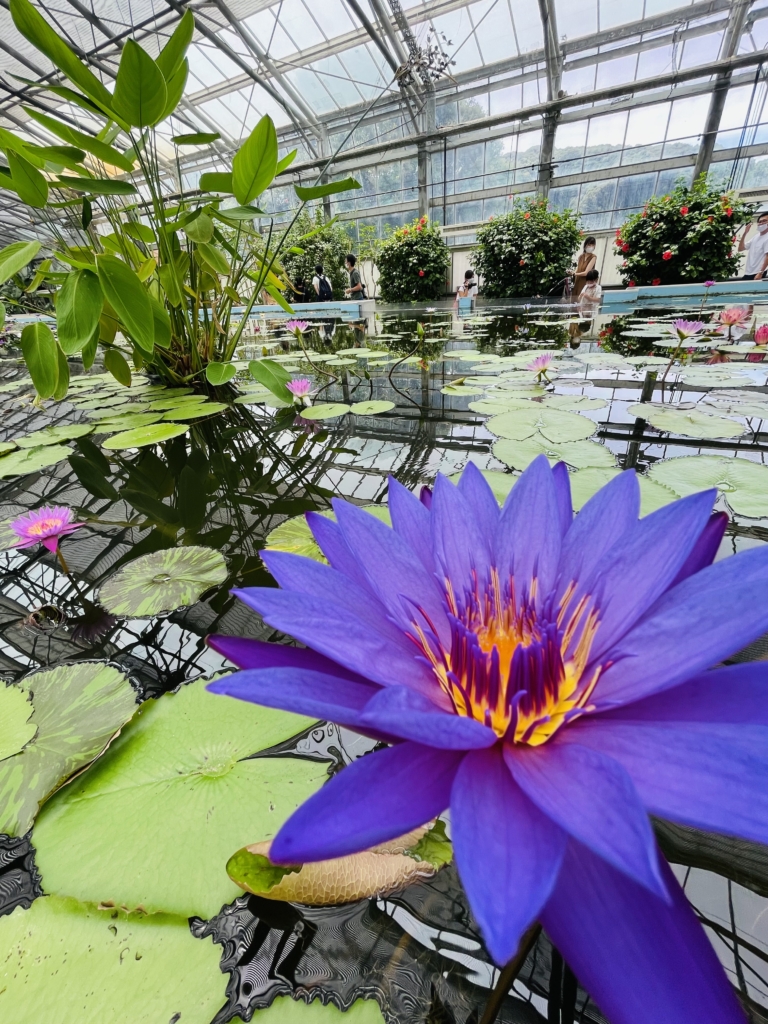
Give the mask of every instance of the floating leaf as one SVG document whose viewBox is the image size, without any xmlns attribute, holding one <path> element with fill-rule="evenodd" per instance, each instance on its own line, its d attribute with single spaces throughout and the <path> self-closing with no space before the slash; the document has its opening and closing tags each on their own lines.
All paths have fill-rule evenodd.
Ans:
<svg viewBox="0 0 768 1024">
<path fill-rule="evenodd" d="M 627 410 L 629 415 L 645 419 L 659 430 L 697 438 L 724 438 L 740 436 L 747 429 L 744 425 L 723 417 L 709 414 L 697 408 L 689 409 L 682 409 L 672 406 L 664 406 L 651 403 L 630 405 Z"/>
<path fill-rule="evenodd" d="M 595 398 L 582 395 L 554 394 L 548 394 L 542 398 L 541 404 L 547 407 L 561 409 L 578 411 L 597 410 L 605 408 L 608 404 L 605 399 L 599 398 Z"/>
<path fill-rule="evenodd" d="M 182 1024 L 208 1024 L 223 1002 L 225 978 L 219 968 L 220 949 L 209 941 L 200 941 L 191 934 L 187 920 L 178 916 L 133 914 L 91 906 L 56 896 L 46 896 L 36 899 L 28 910 L 18 907 L 13 913 L 0 919 L 0 940 L 4 953 L 0 976 L 0 1001 L 4 1019 L 15 1024 L 36 1024 L 40 1017 L 34 1006 L 60 1006 L 59 1020 L 88 1024 L 123 1021 L 133 1024 L 165 1024 L 176 1019 Z"/>
<path fill-rule="evenodd" d="M 25 677 L 18 685 L 32 696 L 33 712 L 30 721 L 38 732 L 22 751 L 0 763 L 0 831 L 12 835 L 23 835 L 29 829 L 41 803 L 71 775 L 98 756 L 115 733 L 135 712 L 135 693 L 126 678 L 116 669 L 103 663 L 83 662 L 44 670 Z"/>
<path fill-rule="evenodd" d="M 121 416 L 122 410 L 118 410 L 114 419 L 100 419 L 95 426 L 95 432 L 100 433 L 111 433 L 124 432 L 160 422 L 164 415 L 160 412 L 127 412 Z"/>
<path fill-rule="evenodd" d="M 311 720 L 208 693 L 202 679 L 158 699 L 145 702 L 99 762 L 48 802 L 34 827 L 36 858 L 45 891 L 96 903 L 111 902 L 118 906 L 209 918 L 240 893 L 222 869 L 231 853 L 249 841 L 271 839 L 290 813 L 327 779 L 327 765 L 298 759 L 252 758 L 253 754 L 282 742 L 311 725 Z M 136 856 L 139 835 L 142 856 Z"/>
<path fill-rule="evenodd" d="M 768 518 L 768 466 L 742 458 L 700 455 L 675 458 L 655 463 L 649 471 L 649 478 L 664 485 L 681 497 L 703 490 L 716 487 L 734 513 L 751 518 Z"/>
<path fill-rule="evenodd" d="M 323 420 L 337 417 L 346 414 L 350 412 L 350 406 L 342 403 L 321 403 L 301 410 L 301 416 L 306 419 L 315 420 Z"/>
<path fill-rule="evenodd" d="M 327 562 L 316 542 L 305 517 L 301 515 L 288 519 L 270 532 L 266 539 L 266 548 L 301 555 L 322 562 Z M 388 508 L 384 505 L 367 505 L 363 509 L 390 526 L 391 520 Z M 333 512 L 329 510 L 319 513 L 333 519 Z"/>
<path fill-rule="evenodd" d="M 237 370 L 233 363 L 209 362 L 206 367 L 206 378 L 212 385 L 217 386 L 225 384 L 236 375 Z"/>
<path fill-rule="evenodd" d="M 29 721 L 33 711 L 29 692 L 16 685 L 5 685 L 0 682 L 0 761 L 20 752 L 34 736 L 36 732 L 36 725 Z"/>
<path fill-rule="evenodd" d="M 364 416 L 381 414 L 395 408 L 395 403 L 384 400 L 369 400 L 351 404 L 350 413 Z"/>
<path fill-rule="evenodd" d="M 14 439 L 14 443 L 20 448 L 34 448 L 47 445 L 58 444 L 62 442 L 84 436 L 92 433 L 94 428 L 91 424 L 64 424 L 57 426 L 45 427 L 26 436 Z"/>
<path fill-rule="evenodd" d="M 499 440 L 493 446 L 493 455 L 509 467 L 522 471 L 536 458 L 542 454 L 546 455 L 551 464 L 561 461 L 575 468 L 598 466 L 609 468 L 615 466 L 614 455 L 608 448 L 598 442 L 586 440 L 553 444 L 540 433 L 520 441 L 512 440 Z"/>
<path fill-rule="evenodd" d="M 570 475 L 571 491 L 574 511 L 578 512 L 595 493 L 623 471 L 617 468 L 605 468 L 591 467 L 582 469 Z M 641 499 L 640 514 L 645 516 L 677 499 L 677 494 L 668 488 L 643 475 L 638 475 Z"/>
<path fill-rule="evenodd" d="M 126 565 L 104 583 L 99 594 L 100 603 L 112 614 L 139 617 L 147 617 L 174 610 L 194 603 L 203 592 L 224 582 L 227 576 L 226 560 L 220 552 L 207 547 L 186 546 L 158 551 L 140 557 Z"/>
<path fill-rule="evenodd" d="M 229 406 L 225 403 L 217 402 L 193 403 L 191 404 L 168 411 L 163 415 L 163 420 L 173 422 L 190 420 L 212 415 L 225 411 Z"/>
<path fill-rule="evenodd" d="M 71 448 L 63 445 L 47 445 L 29 449 L 17 450 L 0 458 L 0 479 L 37 472 L 61 462 L 71 454 Z"/>
<path fill-rule="evenodd" d="M 465 396 L 469 395 L 474 396 L 482 394 L 484 390 L 480 387 L 461 385 L 447 385 L 440 389 L 442 394 L 450 396 Z"/>
<path fill-rule="evenodd" d="M 523 440 L 539 433 L 552 443 L 557 443 L 585 439 L 595 433 L 597 426 L 594 422 L 580 415 L 532 404 L 491 418 L 486 425 L 489 431 L 497 436 L 518 440 Z"/>
<path fill-rule="evenodd" d="M 158 423 L 157 424 L 128 430 L 117 434 L 102 443 L 102 447 L 112 450 L 117 450 L 141 447 L 162 442 L 185 433 L 188 428 L 186 424 Z"/>
</svg>

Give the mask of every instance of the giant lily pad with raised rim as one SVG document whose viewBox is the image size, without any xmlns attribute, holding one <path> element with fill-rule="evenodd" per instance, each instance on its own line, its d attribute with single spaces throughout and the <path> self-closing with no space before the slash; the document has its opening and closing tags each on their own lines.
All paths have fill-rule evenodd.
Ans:
<svg viewBox="0 0 768 1024">
<path fill-rule="evenodd" d="M 64 425 L 46 427 L 25 436 L 14 439 L 15 444 L 20 448 L 26 449 L 57 444 L 93 433 L 94 428 L 93 424 L 66 424 Z"/>
<path fill-rule="evenodd" d="M 538 434 L 520 441 L 506 439 L 495 442 L 492 449 L 495 457 L 511 468 L 523 471 L 539 454 L 545 454 L 552 465 L 561 461 L 575 468 L 596 467 L 611 468 L 615 466 L 615 459 L 613 453 L 601 443 L 590 440 L 583 440 L 553 444 Z"/>
<path fill-rule="evenodd" d="M 649 478 L 664 485 L 681 497 L 716 486 L 734 513 L 751 518 L 768 518 L 768 466 L 742 458 L 699 455 L 675 458 L 655 463 L 649 471 Z"/>
<path fill-rule="evenodd" d="M 169 695 L 145 702 L 102 759 L 47 803 L 34 828 L 36 863 L 46 892 L 96 903 L 110 902 L 121 907 L 209 918 L 240 893 L 226 875 L 226 864 L 233 851 L 247 844 L 271 839 L 293 810 L 319 788 L 327 776 L 327 764 L 292 758 L 255 758 L 250 756 L 283 742 L 312 724 L 309 719 L 208 693 L 205 680 L 198 680 Z"/>
<path fill-rule="evenodd" d="M 129 719 L 136 709 L 134 690 L 123 674 L 105 663 L 85 662 L 47 669 L 25 677 L 17 686 L 26 693 L 31 694 L 33 711 L 28 723 L 38 731 L 21 751 L 0 762 L 0 831 L 12 835 L 23 835 L 31 826 L 40 804 L 71 775 L 99 755 L 118 729 Z"/>
<path fill-rule="evenodd" d="M 0 948 L 4 949 L 0 970 L 0 1016 L 10 1024 L 39 1024 L 49 1013 L 43 1007 L 56 1007 L 49 1019 L 62 1024 L 118 1024 L 167 1024 L 170 1020 L 185 1024 L 208 1024 L 224 1001 L 225 977 L 219 969 L 220 948 L 208 941 L 194 938 L 184 918 L 168 915 L 126 914 L 117 910 L 98 909 L 73 900 L 48 895 L 35 900 L 29 909 L 18 908 L 0 919 Z"/>
<path fill-rule="evenodd" d="M 8 477 L 33 473 L 50 467 L 66 459 L 73 452 L 69 446 L 54 444 L 34 448 L 18 449 L 0 458 L 0 480 Z"/>
<path fill-rule="evenodd" d="M 102 585 L 99 594 L 100 602 L 111 614 L 134 617 L 149 617 L 193 604 L 205 591 L 224 582 L 227 576 L 226 560 L 220 552 L 208 547 L 196 546 L 185 546 L 158 551 L 144 555 L 125 565 Z"/>
<path fill-rule="evenodd" d="M 118 450 L 141 447 L 151 444 L 155 444 L 185 434 L 189 428 L 187 424 L 161 423 L 139 427 L 118 433 L 102 442 L 102 447 L 112 450 Z"/>
<path fill-rule="evenodd" d="M 485 423 L 489 431 L 497 436 L 517 440 L 524 440 L 539 433 L 551 443 L 557 443 L 585 439 L 593 435 L 597 428 L 597 424 L 588 418 L 574 413 L 545 408 L 535 403 L 493 417 Z"/>
<path fill-rule="evenodd" d="M 35 735 L 37 726 L 29 721 L 33 711 L 29 692 L 16 685 L 5 685 L 0 682 L 0 761 L 20 752 Z"/>
<path fill-rule="evenodd" d="M 707 413 L 697 408 L 689 408 L 683 409 L 672 406 L 664 406 L 651 403 L 630 405 L 627 410 L 628 414 L 646 420 L 659 430 L 680 435 L 701 438 L 724 438 L 741 436 L 747 428 L 731 419 Z"/>
</svg>

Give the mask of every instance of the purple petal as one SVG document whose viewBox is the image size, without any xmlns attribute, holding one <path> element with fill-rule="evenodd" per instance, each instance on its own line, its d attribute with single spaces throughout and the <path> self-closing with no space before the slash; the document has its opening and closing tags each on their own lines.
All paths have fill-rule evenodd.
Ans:
<svg viewBox="0 0 768 1024">
<path fill-rule="evenodd" d="M 591 651 L 592 660 L 596 660 L 621 638 L 670 586 L 708 521 L 716 492 L 712 490 L 697 493 L 666 506 L 642 519 L 613 545 L 594 567 L 592 579 L 585 583 L 585 589 L 593 591 L 601 615 L 600 623 Z"/>
<path fill-rule="evenodd" d="M 263 669 L 277 667 L 294 667 L 322 672 L 361 682 L 365 681 L 360 675 L 349 671 L 337 663 L 307 648 L 300 648 L 277 643 L 270 643 L 246 638 L 214 634 L 206 637 L 207 644 L 234 664 L 243 669 Z"/>
<path fill-rule="evenodd" d="M 332 567 L 365 589 L 370 589 L 367 577 L 363 567 L 354 557 L 348 547 L 338 524 L 330 517 L 313 512 L 305 514 L 306 520 L 315 539 L 323 554 Z"/>
<path fill-rule="evenodd" d="M 388 483 L 388 505 L 394 529 L 418 556 L 428 571 L 434 575 L 434 558 L 432 550 L 432 540 L 430 514 L 427 507 L 409 490 L 397 481 L 394 477 L 390 477 Z"/>
<path fill-rule="evenodd" d="M 481 533 L 486 537 L 492 537 L 497 530 L 501 510 L 490 486 L 477 466 L 470 461 L 463 471 L 458 482 L 458 490 L 466 500 L 479 525 Z"/>
<path fill-rule="evenodd" d="M 46 537 L 41 539 L 41 543 L 50 551 L 55 553 L 57 549 L 60 535 Z"/>
<path fill-rule="evenodd" d="M 711 515 L 709 520 L 671 586 L 675 586 L 683 580 L 707 567 L 713 563 L 729 521 L 728 513 L 720 512 Z"/>
<path fill-rule="evenodd" d="M 378 691 L 377 687 L 308 669 L 287 667 L 243 670 L 208 684 L 207 688 L 210 692 L 228 696 L 265 706 L 293 712 L 322 720 L 328 720 L 353 728 L 358 725 L 363 708 Z"/>
<path fill-rule="evenodd" d="M 379 621 L 373 621 L 367 616 L 359 615 L 330 597 L 291 593 L 272 588 L 251 588 L 233 592 L 250 607 L 261 614 L 269 625 L 286 633 L 366 679 L 384 685 L 407 685 L 431 695 L 439 686 L 430 669 L 415 657 L 416 647 L 381 614 Z"/>
<path fill-rule="evenodd" d="M 538 914 L 552 892 L 566 845 L 566 834 L 530 802 L 513 780 L 497 748 L 467 754 L 457 773 L 451 796 L 452 838 L 457 867 L 474 915 L 479 923 L 487 947 L 498 964 L 506 963 L 516 951 L 521 936 Z"/>
<path fill-rule="evenodd" d="M 379 598 L 391 616 L 404 630 L 409 628 L 416 618 L 424 616 L 444 642 L 449 642 L 450 629 L 446 615 L 445 598 L 433 576 L 427 572 L 411 547 L 391 528 L 370 514 L 349 503 L 335 500 L 333 504 L 339 526 L 350 551 L 366 572 L 370 588 Z M 417 617 L 417 609 L 423 614 Z"/>
<path fill-rule="evenodd" d="M 482 582 L 487 576 L 490 560 L 490 539 L 482 534 L 478 523 L 469 504 L 457 488 L 442 475 L 438 475 L 435 482 L 431 509 L 434 552 L 438 575 L 451 581 L 458 596 L 470 587 L 474 570 Z"/>
<path fill-rule="evenodd" d="M 270 856 L 275 863 L 291 865 L 339 857 L 358 852 L 402 835 L 441 814 L 449 804 L 452 783 L 463 753 L 437 750 L 407 742 L 365 756 L 346 767 L 300 807 L 282 827 L 272 844 Z"/>
<path fill-rule="evenodd" d="M 677 722 L 657 724 L 613 721 L 600 715 L 590 718 L 584 717 L 561 731 L 558 742 L 587 746 L 616 760 L 627 770 L 644 805 L 651 814 L 699 828 L 768 844 L 768 729 L 763 726 Z"/>
<path fill-rule="evenodd" d="M 705 1024 L 745 1024 L 745 1019 L 713 948 L 666 863 L 662 863 L 663 875 L 672 900 L 670 904 L 652 895 L 579 844 L 570 841 L 555 890 L 540 917 L 547 934 L 611 1024 Z"/>
<path fill-rule="evenodd" d="M 386 609 L 375 592 L 368 586 L 359 583 L 328 565 L 300 555 L 271 549 L 260 551 L 262 560 L 272 575 L 284 591 L 310 595 L 331 594 L 334 602 L 345 607 L 372 622 L 386 618 Z"/>
<path fill-rule="evenodd" d="M 387 734 L 433 747 L 455 750 L 466 750 L 490 747 L 498 741 L 496 734 L 490 729 L 478 722 L 450 711 L 444 711 L 425 696 L 406 687 L 392 686 L 378 691 L 367 705 L 360 719 L 360 724 Z"/>
<path fill-rule="evenodd" d="M 530 464 L 510 492 L 503 507 L 495 542 L 495 564 L 503 580 L 510 572 L 514 577 L 516 590 L 519 596 L 523 591 L 529 592 L 534 576 L 538 582 L 537 594 L 547 595 L 554 585 L 561 551 L 561 511 L 553 476 L 546 456 L 540 455 Z"/>
<path fill-rule="evenodd" d="M 505 747 L 505 761 L 515 780 L 533 803 L 562 828 L 616 868 L 659 896 L 666 896 L 659 869 L 656 843 L 648 817 L 630 777 L 618 762 L 595 750 L 573 744 L 564 745 L 554 741 L 535 748 Z"/>
<path fill-rule="evenodd" d="M 560 517 L 561 532 L 564 537 L 573 523 L 573 508 L 569 474 L 566 464 L 558 461 L 552 469 L 552 474 L 557 497 L 557 501 Z"/>
<path fill-rule="evenodd" d="M 768 546 L 748 550 L 722 560 L 682 582 L 664 595 L 610 653 L 612 664 L 602 675 L 595 691 L 595 702 L 599 708 L 628 703 L 677 684 L 701 672 L 747 645 L 768 629 L 768 603 L 765 598 L 768 585 Z"/>
</svg>

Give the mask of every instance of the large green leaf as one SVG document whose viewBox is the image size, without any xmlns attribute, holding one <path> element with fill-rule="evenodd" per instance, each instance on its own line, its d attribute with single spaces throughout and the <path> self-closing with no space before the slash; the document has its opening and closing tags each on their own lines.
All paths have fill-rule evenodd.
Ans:
<svg viewBox="0 0 768 1024">
<path fill-rule="evenodd" d="M 210 241 L 214 233 L 214 225 L 212 220 L 206 213 L 200 213 L 197 217 L 184 225 L 184 231 L 188 238 L 197 243 L 206 243 Z M 227 263 L 227 270 L 223 272 L 227 273 L 229 268 Z"/>
<path fill-rule="evenodd" d="M 115 378 L 119 383 L 127 387 L 131 386 L 131 372 L 130 367 L 122 354 L 116 348 L 110 348 L 105 352 L 104 359 L 104 366 Z"/>
<path fill-rule="evenodd" d="M 80 60 L 61 37 L 60 33 L 52 29 L 28 0 L 10 0 L 10 11 L 15 25 L 19 32 L 39 50 L 92 100 L 96 102 L 102 109 L 109 110 L 112 102 L 112 97 L 95 75 Z"/>
<path fill-rule="evenodd" d="M 532 403 L 518 409 L 492 417 L 485 425 L 496 436 L 519 440 L 523 440 L 539 433 L 550 442 L 555 443 L 585 439 L 595 433 L 597 425 L 588 418 L 572 413 L 548 408 Z"/>
<path fill-rule="evenodd" d="M 678 495 L 683 496 L 714 487 L 721 493 L 734 513 L 751 518 L 768 518 L 768 466 L 743 458 L 700 455 L 675 458 L 655 463 L 649 472 L 650 479 L 666 486 Z"/>
<path fill-rule="evenodd" d="M 165 349 L 170 348 L 172 328 L 169 315 L 164 305 L 149 291 L 148 296 L 152 312 L 153 319 L 154 341 L 155 345 Z"/>
<path fill-rule="evenodd" d="M 39 321 L 28 324 L 22 331 L 20 343 L 25 362 L 39 397 L 45 399 L 52 398 L 57 388 L 59 374 L 57 345 L 51 329 L 45 324 Z"/>
<path fill-rule="evenodd" d="M 230 269 L 229 262 L 224 254 L 212 244 L 201 242 L 196 247 L 198 252 L 204 261 L 217 273 L 223 276 L 228 276 Z"/>
<path fill-rule="evenodd" d="M 296 149 L 290 151 L 278 161 L 276 168 L 276 175 L 287 169 L 293 162 L 298 154 L 298 150 Z"/>
<path fill-rule="evenodd" d="M 163 73 L 153 59 L 132 39 L 128 39 L 123 47 L 113 97 L 113 107 L 132 127 L 147 127 L 159 121 L 165 109 L 167 97 L 166 81 Z"/>
<path fill-rule="evenodd" d="M 64 441 L 75 439 L 93 433 L 93 424 L 63 424 L 56 426 L 48 426 L 25 436 L 16 438 L 14 443 L 21 448 L 34 448 L 42 446 L 59 444 Z"/>
<path fill-rule="evenodd" d="M 0 250 L 0 284 L 4 283 L 26 266 L 37 254 L 41 246 L 40 241 L 30 241 L 28 242 L 14 242 Z"/>
<path fill-rule="evenodd" d="M 176 109 L 180 102 L 185 89 L 189 71 L 189 65 L 186 58 L 167 82 L 167 94 L 165 107 L 159 120 L 164 120 L 170 116 Z"/>
<path fill-rule="evenodd" d="M 260 120 L 233 159 L 232 181 L 234 194 L 238 202 L 242 205 L 248 204 L 265 190 L 272 182 L 276 173 L 278 154 L 278 142 L 274 123 L 269 116 L 265 115 Z"/>
<path fill-rule="evenodd" d="M 56 314 L 59 343 L 66 354 L 73 354 L 81 350 L 91 339 L 98 325 L 104 302 L 104 298 L 98 277 L 90 270 L 80 270 L 68 275 L 56 298 Z"/>
<path fill-rule="evenodd" d="M 233 176 L 232 172 L 205 172 L 200 176 L 199 186 L 202 191 L 229 193 L 233 193 Z"/>
<path fill-rule="evenodd" d="M 214 586 L 222 584 L 228 578 L 225 558 L 219 551 L 206 547 L 185 546 L 151 553 L 130 562 L 104 583 L 99 594 L 100 603 L 113 614 L 137 617 L 148 617 L 193 604 L 202 593 Z"/>
<path fill-rule="evenodd" d="M 265 387 L 280 400 L 290 404 L 293 400 L 293 396 L 284 385 L 291 379 L 291 374 L 278 363 L 271 359 L 251 360 L 248 365 L 249 372 L 253 378 Z"/>
<path fill-rule="evenodd" d="M 746 426 L 724 417 L 710 414 L 698 408 L 682 408 L 651 403 L 638 403 L 627 408 L 629 415 L 644 419 L 660 430 L 691 437 L 702 438 L 726 438 L 739 436 L 745 432 Z"/>
<path fill-rule="evenodd" d="M 68 361 L 66 356 L 58 344 L 56 345 L 57 366 L 57 376 L 56 387 L 53 395 L 54 401 L 61 401 L 66 395 L 68 390 L 70 374 Z"/>
<path fill-rule="evenodd" d="M 322 420 L 335 418 L 346 414 L 350 412 L 350 406 L 343 403 L 321 403 L 301 410 L 301 416 L 306 419 L 313 420 Z"/>
<path fill-rule="evenodd" d="M 236 367 L 231 362 L 225 363 L 213 361 L 208 363 L 206 367 L 206 378 L 212 385 L 217 386 L 225 384 L 235 376 L 237 371 Z"/>
<path fill-rule="evenodd" d="M 8 149 L 7 157 L 14 189 L 22 200 L 30 206 L 38 208 L 45 207 L 48 197 L 48 182 L 38 169 L 16 152 Z"/>
<path fill-rule="evenodd" d="M 200 132 L 190 133 L 174 136 L 171 141 L 177 146 L 190 145 L 203 145 L 213 143 L 222 137 L 219 132 L 210 132 L 208 133 Z"/>
<path fill-rule="evenodd" d="M 59 1024 L 168 1024 L 169 1020 L 185 1024 L 208 1024 L 224 1001 L 225 977 L 219 969 L 220 947 L 192 936 L 186 919 L 170 915 L 127 914 L 119 910 L 102 909 L 55 896 L 38 897 L 29 909 L 18 908 L 10 915 L 0 919 L 0 943 L 5 953 L 0 968 L 0 1015 L 10 1024 L 40 1024 L 42 1006 L 58 1007 L 52 1018 Z"/>
<path fill-rule="evenodd" d="M 168 40 L 156 59 L 156 64 L 167 81 L 171 79 L 183 62 L 188 47 L 192 40 L 195 26 L 194 17 L 191 11 L 187 9 Z"/>
<path fill-rule="evenodd" d="M 325 781 L 328 766 L 298 759 L 254 758 L 250 756 L 282 742 L 309 726 L 312 720 L 210 694 L 201 679 L 155 701 L 145 702 L 99 762 L 50 800 L 38 818 L 34 835 L 37 862 L 45 891 L 91 902 L 113 902 L 118 906 L 209 918 L 240 892 L 228 878 L 224 867 L 232 852 L 249 843 L 271 839 L 288 815 Z"/>
<path fill-rule="evenodd" d="M 99 254 L 96 259 L 98 276 L 104 294 L 116 312 L 131 338 L 144 352 L 151 354 L 154 347 L 154 321 L 152 309 L 147 291 L 135 272 L 124 262 L 116 257 L 106 254 Z"/>
<path fill-rule="evenodd" d="M 581 440 L 554 444 L 541 434 L 535 434 L 520 441 L 507 439 L 496 441 L 492 448 L 494 456 L 509 467 L 522 471 L 536 458 L 542 454 L 546 455 L 551 464 L 561 461 L 575 468 L 598 466 L 608 468 L 615 466 L 614 455 L 607 447 L 591 440 Z"/>
<path fill-rule="evenodd" d="M 159 423 L 152 425 L 139 427 L 121 432 L 102 442 L 102 447 L 111 450 L 121 450 L 141 447 L 161 442 L 186 433 L 188 429 L 188 424 Z"/>
<path fill-rule="evenodd" d="M 362 187 L 355 179 L 349 177 L 342 180 L 332 182 L 328 182 L 313 186 L 306 186 L 294 185 L 295 192 L 297 196 L 302 202 L 306 202 L 317 199 Z"/>
<path fill-rule="evenodd" d="M 22 835 L 29 829 L 41 803 L 71 775 L 98 756 L 116 732 L 135 712 L 135 693 L 127 680 L 118 670 L 103 663 L 83 662 L 44 670 L 24 678 L 18 685 L 32 696 L 33 712 L 30 722 L 37 730 L 36 736 L 22 751 L 0 763 L 0 831 L 12 835 Z"/>
<path fill-rule="evenodd" d="M 47 445 L 13 452 L 0 458 L 0 480 L 13 476 L 30 474 L 52 466 L 68 458 L 72 450 L 64 445 Z"/>
<path fill-rule="evenodd" d="M 137 192 L 136 187 L 129 182 L 115 179 L 78 177 L 59 175 L 58 180 L 62 187 L 66 187 L 76 191 L 96 195 L 131 195 Z"/>
<path fill-rule="evenodd" d="M 617 468 L 588 467 L 580 470 L 569 477 L 574 511 L 578 512 L 595 493 L 623 471 Z M 640 514 L 646 516 L 678 498 L 675 492 L 644 475 L 638 475 L 641 499 Z"/>
<path fill-rule="evenodd" d="M 35 735 L 37 726 L 29 721 L 33 711 L 29 693 L 19 686 L 13 685 L 8 686 L 0 683 L 0 762 L 5 759 L 20 752 Z"/>
<path fill-rule="evenodd" d="M 135 162 L 108 144 L 99 139 L 75 129 L 61 121 L 33 108 L 23 108 L 33 119 L 45 127 L 60 139 L 91 154 L 106 164 L 114 166 L 128 172 L 133 169 Z"/>
</svg>

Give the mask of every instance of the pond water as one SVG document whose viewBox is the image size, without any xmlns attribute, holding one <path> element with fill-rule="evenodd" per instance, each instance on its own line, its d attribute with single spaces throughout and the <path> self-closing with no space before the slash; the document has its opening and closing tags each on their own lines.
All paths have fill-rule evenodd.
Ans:
<svg viewBox="0 0 768 1024">
<path fill-rule="evenodd" d="M 708 321 L 723 308 L 712 303 L 683 310 L 643 309 L 581 321 L 564 307 L 530 304 L 482 307 L 461 318 L 452 307 L 377 312 L 359 323 L 318 322 L 300 344 L 280 324 L 257 320 L 243 342 L 239 376 L 202 404 L 136 374 L 130 391 L 103 375 L 75 378 L 66 401 L 37 409 L 16 349 L 5 345 L 0 363 L 0 445 L 47 431 L 0 456 L 0 673 L 10 684 L 36 668 L 104 660 L 124 672 L 142 702 L 232 667 L 204 643 L 211 632 L 273 640 L 281 638 L 229 593 L 232 588 L 271 584 L 258 553 L 266 544 L 312 554 L 312 544 L 301 517 L 339 495 L 364 506 L 384 503 L 390 473 L 413 490 L 431 483 L 438 471 L 452 476 L 470 460 L 486 471 L 499 498 L 540 451 L 569 464 L 576 509 L 613 475 L 632 465 L 642 474 L 643 513 L 701 488 L 716 485 L 730 520 L 721 555 L 768 540 L 768 363 L 733 336 L 720 335 L 723 361 L 709 364 L 710 349 L 695 349 L 670 366 L 669 325 L 676 315 Z M 500 974 L 487 955 L 452 866 L 391 896 L 336 907 L 306 908 L 250 895 L 232 901 L 218 914 L 192 915 L 194 942 L 217 942 L 223 976 L 210 1021 L 247 1020 L 281 994 L 317 998 L 346 1010 L 359 998 L 376 999 L 387 1022 L 479 1023 Z M 753 1020 L 768 1021 L 768 850 L 758 846 L 659 822 L 658 836 Z M 604 1020 L 542 934 L 495 1017 L 504 1022 Z M 356 735 L 322 724 L 250 754 L 289 764 L 304 760 L 332 773 L 368 748 Z M 42 504 L 70 506 L 84 526 L 61 543 L 69 573 L 41 546 L 10 552 L 9 520 Z M 22 834 L 0 840 L 0 913 L 29 905 L 42 890 L 34 838 Z M 248 361 L 266 357 L 313 382 L 313 406 L 304 413 L 279 401 L 248 374 Z M 154 554 L 150 575 L 113 577 L 140 557 Z M 750 326 L 768 321 L 768 306 L 750 308 Z M 759 642 L 739 658 L 768 656 L 768 645 Z M 159 429 L 157 443 L 127 432 Z M 541 353 L 553 353 L 541 371 L 530 364 Z"/>
</svg>

